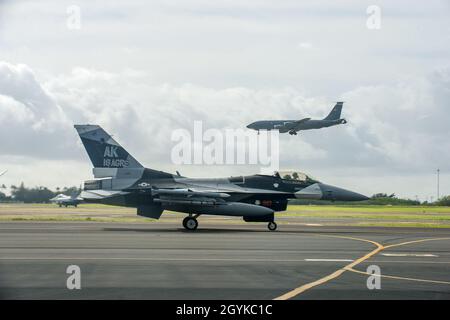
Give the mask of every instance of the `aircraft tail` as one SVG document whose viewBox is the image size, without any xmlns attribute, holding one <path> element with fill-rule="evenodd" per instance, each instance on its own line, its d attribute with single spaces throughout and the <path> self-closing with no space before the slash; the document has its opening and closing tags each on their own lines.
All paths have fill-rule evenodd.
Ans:
<svg viewBox="0 0 450 320">
<path fill-rule="evenodd" d="M 343 102 L 337 102 L 333 109 L 331 111 L 328 115 L 328 116 L 323 119 L 324 120 L 336 120 L 340 119 L 341 115 L 342 108 L 343 106 Z"/>
<path fill-rule="evenodd" d="M 74 126 L 78 133 L 92 163 L 95 168 L 143 168 L 143 166 L 121 146 L 106 132 L 98 125 L 76 125 Z"/>
</svg>

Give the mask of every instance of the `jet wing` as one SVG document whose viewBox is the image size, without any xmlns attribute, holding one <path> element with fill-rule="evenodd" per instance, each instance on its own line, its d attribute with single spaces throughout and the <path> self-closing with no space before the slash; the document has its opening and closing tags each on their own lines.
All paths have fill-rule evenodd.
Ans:
<svg viewBox="0 0 450 320">
<path fill-rule="evenodd" d="M 287 123 L 283 126 L 279 128 L 279 132 L 282 133 L 288 132 L 291 131 L 298 131 L 300 125 L 310 120 L 312 118 L 305 118 L 300 120 Z"/>
<path fill-rule="evenodd" d="M 4 175 L 7 171 L 8 170 L 4 170 L 4 171 L 0 173 L 0 176 Z"/>
<path fill-rule="evenodd" d="M 243 188 L 239 186 L 231 185 L 219 185 L 215 188 L 209 188 L 198 186 L 185 189 L 152 189 L 153 201 L 164 204 L 175 204 L 198 205 L 213 205 L 211 206 L 226 204 L 229 197 L 233 197 L 233 201 L 238 201 L 247 198 L 256 194 L 273 195 L 283 195 L 290 194 L 282 191 L 251 188 Z"/>
</svg>

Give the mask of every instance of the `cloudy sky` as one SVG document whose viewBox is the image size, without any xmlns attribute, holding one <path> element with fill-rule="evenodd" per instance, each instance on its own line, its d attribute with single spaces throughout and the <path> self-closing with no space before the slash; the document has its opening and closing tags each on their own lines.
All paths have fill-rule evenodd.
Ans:
<svg viewBox="0 0 450 320">
<path fill-rule="evenodd" d="M 250 166 L 177 166 L 170 161 L 173 129 L 183 128 L 192 131 L 194 121 L 202 120 L 205 128 L 240 128 L 257 119 L 298 119 L 306 117 L 323 117 L 337 100 L 345 101 L 343 114 L 349 124 L 318 131 L 303 132 L 298 136 L 282 135 L 280 145 L 282 168 L 300 168 L 323 181 L 370 195 L 377 192 L 393 192 L 402 197 L 426 199 L 436 195 L 436 169 L 441 168 L 441 194 L 450 194 L 450 4 L 447 0 L 413 1 L 264 1 L 260 0 L 246 1 L 136 1 L 16 1 L 0 0 L 0 168 L 9 170 L 0 183 L 55 186 L 79 185 L 83 180 L 91 178 L 91 165 L 73 127 L 73 123 L 98 123 L 115 135 L 116 139 L 146 166 L 190 176 L 223 176 L 255 173 L 257 168 Z M 380 29 L 367 28 L 367 8 L 372 5 L 380 7 Z M 76 12 L 79 8 L 81 20 L 78 29 Z"/>
</svg>

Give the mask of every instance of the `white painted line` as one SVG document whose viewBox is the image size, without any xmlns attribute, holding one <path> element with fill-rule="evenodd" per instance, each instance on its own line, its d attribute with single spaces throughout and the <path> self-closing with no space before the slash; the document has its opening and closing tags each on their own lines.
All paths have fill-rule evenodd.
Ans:
<svg viewBox="0 0 450 320">
<path fill-rule="evenodd" d="M 150 258 L 140 257 L 1 257 L 0 261 L 17 260 L 17 261 L 24 260 L 108 260 L 115 261 L 113 260 L 148 261 L 207 261 L 240 262 L 300 262 L 304 261 L 311 262 L 352 262 L 355 260 L 347 259 L 305 259 L 301 260 L 297 259 L 246 259 L 220 258 L 158 258 L 154 257 Z"/>
<path fill-rule="evenodd" d="M 355 260 L 347 259 L 305 259 L 305 261 L 312 262 L 352 262 Z"/>
<path fill-rule="evenodd" d="M 308 223 L 304 225 L 308 226 L 324 226 L 322 224 Z"/>
<path fill-rule="evenodd" d="M 390 263 L 407 264 L 411 264 L 409 265 L 416 264 L 450 264 L 450 261 L 435 261 L 429 260 L 423 261 L 411 260 L 407 261 L 403 260 L 395 260 L 397 261 L 391 260 L 371 260 L 370 262 L 375 264 L 378 263 Z"/>
<path fill-rule="evenodd" d="M 98 260 L 117 261 L 159 261 L 163 262 L 172 261 L 210 261 L 233 262 L 298 262 L 302 262 L 305 260 L 293 259 L 253 259 L 213 258 L 156 258 L 134 257 L 1 257 L 0 261 L 24 261 L 31 260 L 29 261 L 52 260 L 56 261 L 61 260 L 61 261 L 70 260 L 79 260 L 94 261 Z"/>
<path fill-rule="evenodd" d="M 438 257 L 437 255 L 431 254 L 418 254 L 400 253 L 382 253 L 381 255 L 385 256 L 396 257 L 409 257 L 407 256 L 416 257 Z"/>
</svg>

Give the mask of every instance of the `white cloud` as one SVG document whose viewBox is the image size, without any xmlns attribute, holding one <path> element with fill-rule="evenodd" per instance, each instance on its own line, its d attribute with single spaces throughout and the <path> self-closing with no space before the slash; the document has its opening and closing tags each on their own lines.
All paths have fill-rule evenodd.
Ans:
<svg viewBox="0 0 450 320">
<path fill-rule="evenodd" d="M 4 24 L 0 36 L 2 40 L 2 58 L 10 61 L 21 62 L 56 73 L 66 72 L 76 65 L 117 72 L 125 68 L 147 71 L 161 81 L 179 85 L 190 82 L 204 87 L 223 88 L 241 86 L 253 88 L 281 88 L 289 85 L 305 89 L 315 95 L 323 95 L 330 98 L 341 92 L 352 90 L 355 86 L 394 81 L 402 74 L 419 74 L 449 60 L 450 48 L 443 36 L 450 30 L 449 7 L 445 1 L 428 1 L 426 7 L 419 1 L 377 1 L 382 10 L 382 30 L 367 30 L 366 24 L 368 3 L 354 0 L 337 3 L 331 0 L 310 2 L 286 1 L 279 3 L 263 1 L 244 3 L 237 1 L 172 1 L 168 3 L 164 1 L 109 1 L 108 9 L 99 2 L 84 0 L 76 1 L 82 13 L 82 29 L 77 31 L 68 30 L 66 26 L 68 1 L 43 0 L 37 4 L 31 1 L 10 2 L 5 7 L 2 19 Z M 296 50 L 296 44 L 301 40 L 314 45 L 314 50 Z M 23 16 L 27 16 L 27 24 L 23 23 Z"/>
<path fill-rule="evenodd" d="M 0 97 L 0 131 L 14 138 L 2 146 L 2 154 L 25 157 L 34 164 L 42 158 L 59 163 L 62 158 L 74 160 L 86 167 L 87 157 L 72 126 L 73 123 L 99 123 L 109 131 L 139 159 L 150 167 L 173 171 L 180 168 L 185 174 L 194 173 L 209 176 L 208 168 L 189 167 L 177 168 L 170 163 L 171 133 L 174 129 L 183 128 L 191 131 L 195 120 L 204 121 L 204 128 L 240 128 L 257 119 L 295 119 L 308 116 L 319 118 L 326 115 L 334 102 L 318 97 L 307 97 L 293 88 L 260 90 L 240 87 L 219 90 L 190 84 L 175 86 L 168 84 L 157 84 L 144 73 L 131 70 L 115 73 L 77 67 L 69 73 L 52 77 L 46 74 L 41 84 L 28 66 L 0 63 L 0 81 L 3 85 Z M 357 170 L 368 175 L 388 174 L 421 175 L 439 166 L 443 169 L 450 160 L 450 147 L 447 108 L 449 69 L 440 69 L 427 77 L 406 79 L 393 86 L 376 86 L 360 87 L 341 95 L 345 101 L 343 115 L 350 122 L 346 125 L 327 129 L 302 132 L 296 137 L 281 134 L 281 167 L 304 169 L 320 177 L 350 175 Z M 224 167 L 211 169 L 224 174 L 251 173 L 258 169 L 254 167 Z M 49 177 L 54 174 L 50 171 L 44 174 Z"/>
<path fill-rule="evenodd" d="M 69 122 L 65 114 L 49 93 L 44 90 L 29 67 L 23 64 L 15 65 L 5 62 L 0 62 L 0 135 L 2 139 L 2 154 L 13 155 L 18 154 L 44 158 L 53 157 L 60 158 L 59 154 L 67 149 L 64 141 L 68 134 L 64 131 Z"/>
<path fill-rule="evenodd" d="M 311 43 L 307 42 L 302 42 L 298 44 L 298 48 L 301 49 L 310 49 L 314 46 Z"/>
<path fill-rule="evenodd" d="M 351 184 L 369 193 L 378 191 L 393 173 L 405 177 L 404 194 L 414 196 L 426 173 L 432 174 L 438 165 L 444 173 L 450 162 L 448 102 L 450 98 L 450 46 L 444 35 L 450 31 L 450 6 L 444 1 L 429 1 L 425 7 L 420 1 L 378 1 L 382 11 L 382 30 L 371 31 L 366 28 L 366 3 L 354 0 L 338 3 L 324 0 L 305 3 L 293 0 L 276 3 L 259 0 L 249 2 L 192 0 L 188 1 L 111 1 L 107 9 L 98 2 L 80 0 L 82 25 L 80 30 L 68 30 L 66 26 L 68 1 L 43 0 L 38 4 L 28 1 L 0 3 L 0 38 L 4 63 L 0 63 L 0 156 L 4 165 L 16 169 L 17 156 L 37 168 L 50 167 L 46 172 L 27 172 L 27 181 L 38 184 L 48 173 L 68 184 L 76 184 L 75 175 L 52 174 L 51 166 L 78 172 L 85 170 L 88 159 L 71 124 L 88 122 L 101 124 L 148 166 L 174 171 L 174 167 L 167 163 L 170 158 L 170 131 L 175 128 L 191 129 L 193 120 L 204 119 L 206 128 L 242 127 L 255 119 L 324 117 L 337 99 L 346 101 L 343 114 L 349 121 L 348 125 L 317 131 L 302 132 L 298 137 L 281 136 L 282 165 L 291 168 L 299 167 L 324 180 L 338 180 L 348 176 Z M 213 169 L 219 175 L 255 172 L 254 168 L 226 168 Z M 180 170 L 187 175 L 209 175 L 203 167 L 187 167 Z M 8 179 L 21 180 L 22 175 L 9 170 Z"/>
</svg>

